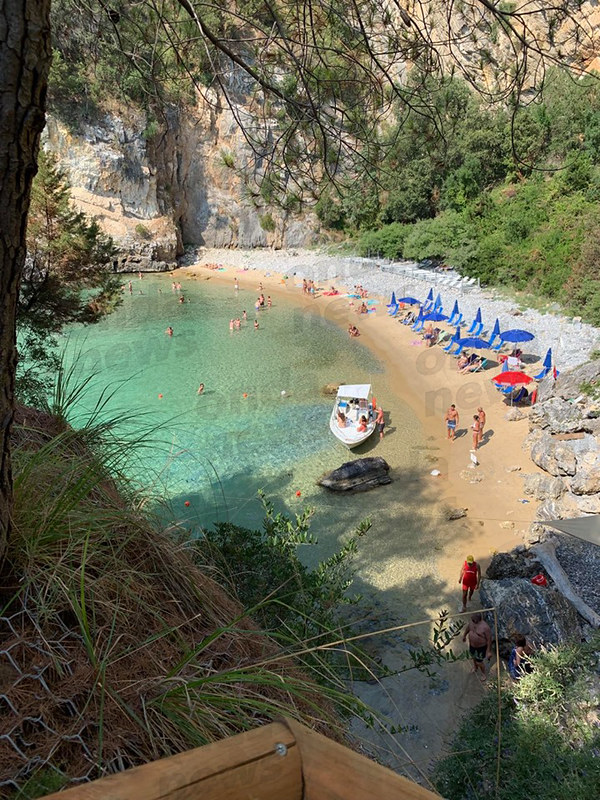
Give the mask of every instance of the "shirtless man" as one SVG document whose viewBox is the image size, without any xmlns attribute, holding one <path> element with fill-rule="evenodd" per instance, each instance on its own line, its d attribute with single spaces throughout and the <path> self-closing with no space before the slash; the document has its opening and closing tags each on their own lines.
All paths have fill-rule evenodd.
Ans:
<svg viewBox="0 0 600 800">
<path fill-rule="evenodd" d="M 384 436 L 385 421 L 383 409 L 380 405 L 377 409 L 377 415 L 375 420 L 380 437 L 380 440 L 382 440 Z"/>
<path fill-rule="evenodd" d="M 486 414 L 483 408 L 479 407 L 477 411 L 479 419 L 479 435 L 478 442 L 481 443 L 484 429 L 486 421 Z"/>
<path fill-rule="evenodd" d="M 472 673 L 481 672 L 480 679 L 484 682 L 487 677 L 486 673 L 485 660 L 490 658 L 492 653 L 491 644 L 491 631 L 489 626 L 483 619 L 481 613 L 475 613 L 466 627 L 463 636 L 463 643 L 468 637 L 469 643 L 469 648 L 473 663 Z"/>
<path fill-rule="evenodd" d="M 459 423 L 459 414 L 454 404 L 452 404 L 447 411 L 444 419 L 446 424 L 447 430 L 447 438 L 452 441 L 454 440 L 455 432 L 456 428 Z"/>
</svg>

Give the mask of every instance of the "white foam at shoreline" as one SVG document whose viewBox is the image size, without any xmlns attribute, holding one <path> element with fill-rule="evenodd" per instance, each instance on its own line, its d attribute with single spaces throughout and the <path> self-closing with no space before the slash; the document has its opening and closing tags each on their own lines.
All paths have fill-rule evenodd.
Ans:
<svg viewBox="0 0 600 800">
<path fill-rule="evenodd" d="M 497 316 L 502 330 L 513 328 L 524 328 L 534 333 L 536 338 L 527 348 L 542 357 L 548 348 L 552 347 L 555 365 L 561 370 L 585 363 L 593 350 L 600 347 L 600 329 L 585 323 L 573 322 L 572 318 L 550 313 L 542 313 L 533 309 L 525 309 L 517 315 L 515 301 L 493 298 L 493 290 L 474 287 L 468 291 L 446 288 L 435 282 L 383 271 L 383 260 L 338 256 L 314 250 L 249 250 L 211 249 L 200 251 L 191 263 L 199 264 L 217 263 L 242 269 L 270 271 L 315 280 L 327 288 L 332 284 L 351 287 L 359 283 L 373 295 L 389 298 L 394 290 L 399 296 L 410 295 L 424 299 L 431 286 L 435 296 L 439 291 L 446 312 L 450 312 L 456 299 L 466 322 L 470 322 L 480 306 L 486 330 L 490 333 Z"/>
</svg>

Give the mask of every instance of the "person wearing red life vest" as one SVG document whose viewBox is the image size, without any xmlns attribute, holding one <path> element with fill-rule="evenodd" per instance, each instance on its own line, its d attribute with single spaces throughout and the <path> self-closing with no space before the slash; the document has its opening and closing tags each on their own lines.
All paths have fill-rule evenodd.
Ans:
<svg viewBox="0 0 600 800">
<path fill-rule="evenodd" d="M 481 578 L 481 572 L 479 564 L 475 561 L 473 555 L 467 555 L 466 559 L 461 569 L 458 583 L 462 584 L 462 612 L 466 611 L 467 601 L 472 599 L 472 596 L 475 589 L 479 589 Z"/>
</svg>

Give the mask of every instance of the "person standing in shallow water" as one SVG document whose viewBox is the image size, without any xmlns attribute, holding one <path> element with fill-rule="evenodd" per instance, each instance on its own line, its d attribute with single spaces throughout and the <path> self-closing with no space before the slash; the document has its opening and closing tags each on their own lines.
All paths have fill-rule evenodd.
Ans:
<svg viewBox="0 0 600 800">
<path fill-rule="evenodd" d="M 377 410 L 377 415 L 375 420 L 380 437 L 380 440 L 383 440 L 384 435 L 385 422 L 383 409 L 380 405 Z"/>
</svg>

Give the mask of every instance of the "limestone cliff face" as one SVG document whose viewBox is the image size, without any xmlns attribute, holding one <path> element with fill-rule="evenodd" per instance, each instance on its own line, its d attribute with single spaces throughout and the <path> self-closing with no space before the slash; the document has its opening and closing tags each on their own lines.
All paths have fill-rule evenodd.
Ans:
<svg viewBox="0 0 600 800">
<path fill-rule="evenodd" d="M 71 183 L 74 202 L 78 208 L 97 219 L 102 228 L 115 239 L 121 252 L 113 267 L 119 271 L 168 269 L 182 253 L 184 244 L 212 247 L 295 247 L 309 245 L 317 239 L 318 221 L 312 214 L 289 216 L 280 209 L 271 208 L 246 198 L 241 172 L 252 162 L 251 152 L 231 111 L 203 103 L 192 113 L 167 108 L 164 119 L 151 130 L 144 115 L 130 110 L 116 111 L 74 133 L 56 117 L 49 116 L 44 145 L 56 154 Z"/>
</svg>

